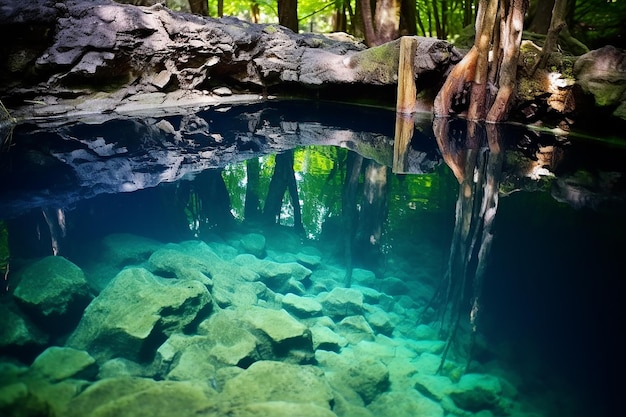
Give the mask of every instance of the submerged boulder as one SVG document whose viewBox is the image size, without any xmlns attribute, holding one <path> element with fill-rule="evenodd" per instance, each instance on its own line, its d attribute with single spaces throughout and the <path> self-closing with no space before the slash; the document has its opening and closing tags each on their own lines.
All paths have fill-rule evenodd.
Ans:
<svg viewBox="0 0 626 417">
<path fill-rule="evenodd" d="M 311 404 L 329 410 L 333 397 L 333 392 L 324 378 L 322 372 L 311 366 L 302 366 L 272 361 L 260 361 L 253 364 L 241 374 L 227 381 L 221 395 L 221 400 L 233 405 L 238 405 L 276 401 L 300 404 Z"/>
<path fill-rule="evenodd" d="M 18 273 L 18 283 L 13 294 L 16 301 L 36 322 L 45 325 L 47 329 L 64 331 L 69 329 L 78 322 L 81 313 L 91 299 L 90 290 L 83 272 L 79 267 L 63 257 L 57 256 L 48 256 L 28 266 Z"/>
<path fill-rule="evenodd" d="M 211 297 L 206 287 L 198 281 L 190 280 L 165 279 L 156 276 L 142 268 L 129 268 L 120 272 L 87 308 L 78 326 L 68 340 L 67 345 L 74 348 L 86 350 L 100 362 L 119 356 L 134 360 L 151 359 L 142 357 L 147 346 L 165 340 L 166 336 L 175 332 L 180 332 L 202 315 L 208 313 L 212 304 Z"/>
<path fill-rule="evenodd" d="M 48 348 L 37 357 L 30 368 L 30 372 L 53 382 L 57 382 L 69 378 L 88 379 L 92 379 L 96 376 L 98 369 L 94 359 L 87 352 L 66 347 L 53 346 Z"/>
</svg>

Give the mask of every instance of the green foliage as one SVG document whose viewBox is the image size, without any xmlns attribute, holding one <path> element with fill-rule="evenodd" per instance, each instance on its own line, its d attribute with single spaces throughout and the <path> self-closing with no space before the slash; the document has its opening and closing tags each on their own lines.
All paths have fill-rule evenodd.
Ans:
<svg viewBox="0 0 626 417">
<path fill-rule="evenodd" d="M 607 40 L 617 39 L 621 34 L 622 38 L 625 34 L 624 24 L 626 23 L 626 1 L 608 0 L 578 0 L 576 3 L 571 31 L 573 35 L 591 48 L 600 46 L 595 44 L 600 43 L 604 44 Z"/>
</svg>

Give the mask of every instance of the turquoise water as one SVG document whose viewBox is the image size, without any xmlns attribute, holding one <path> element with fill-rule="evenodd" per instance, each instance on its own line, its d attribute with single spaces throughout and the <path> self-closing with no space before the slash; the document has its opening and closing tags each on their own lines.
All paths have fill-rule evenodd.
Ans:
<svg viewBox="0 0 626 417">
<path fill-rule="evenodd" d="M 209 110 L 191 115 L 98 120 L 78 124 L 20 125 L 13 132 L 10 150 L 2 154 L 1 222 L 4 281 L 0 307 L 5 320 L 0 335 L 0 414 L 72 416 L 136 415 L 265 416 L 612 416 L 624 365 L 623 291 L 625 232 L 623 147 L 513 128 L 495 132 L 479 128 L 473 136 L 461 120 L 445 126 L 418 117 L 401 174 L 394 174 L 394 113 L 381 110 L 304 102 L 278 103 Z"/>
</svg>

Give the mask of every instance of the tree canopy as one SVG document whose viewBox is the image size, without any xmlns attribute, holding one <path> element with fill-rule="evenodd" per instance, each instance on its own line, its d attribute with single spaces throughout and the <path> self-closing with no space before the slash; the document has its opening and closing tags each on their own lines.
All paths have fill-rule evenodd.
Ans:
<svg viewBox="0 0 626 417">
<path fill-rule="evenodd" d="M 386 39 L 390 36 L 415 35 L 436 37 L 454 42 L 472 33 L 478 7 L 478 0 L 267 0 L 165 0 L 166 5 L 173 10 L 190 11 L 211 16 L 231 15 L 257 23 L 278 23 L 280 10 L 285 8 L 296 11 L 297 27 L 300 32 L 326 32 L 341 31 L 367 39 L 368 18 L 372 25 L 373 35 Z M 592 48 L 612 44 L 619 47 L 626 47 L 626 2 L 615 0 L 566 0 L 566 21 L 570 34 Z M 555 0 L 531 0 L 525 21 L 525 29 L 541 34 L 546 34 Z M 119 0 L 123 2 L 150 3 L 156 0 Z M 380 30 L 385 31 L 385 36 L 381 35 Z"/>
</svg>

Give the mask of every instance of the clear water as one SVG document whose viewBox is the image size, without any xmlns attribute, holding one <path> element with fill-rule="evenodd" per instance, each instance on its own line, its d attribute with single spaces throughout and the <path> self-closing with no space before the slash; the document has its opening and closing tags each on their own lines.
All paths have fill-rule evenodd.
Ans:
<svg viewBox="0 0 626 417">
<path fill-rule="evenodd" d="M 204 111 L 194 115 L 93 121 L 79 124 L 17 127 L 13 130 L 10 148 L 2 153 L 0 205 L 5 273 L 0 303 L 29 319 L 38 316 L 15 299 L 14 291 L 28 266 L 50 255 L 62 256 L 81 268 L 95 297 L 124 269 L 139 267 L 169 279 L 182 279 L 175 271 L 155 268 L 149 257 L 159 250 L 174 249 L 189 256 L 190 268 L 205 259 L 196 245 L 201 241 L 222 262 L 240 271 L 242 255 L 252 251 L 242 242 L 252 233 L 265 237 L 265 251 L 257 256 L 277 264 L 299 262 L 313 272 L 298 285 L 287 286 L 268 279 L 241 280 L 209 271 L 214 308 L 177 333 L 197 334 L 198 323 L 223 310 L 244 312 L 247 303 L 266 309 L 280 310 L 286 292 L 321 301 L 329 290 L 346 285 L 346 271 L 352 271 L 352 287 L 366 294 L 363 315 L 369 322 L 373 311 L 383 310 L 394 330 L 377 328 L 333 350 L 339 357 L 352 351 L 386 366 L 391 381 L 370 395 L 351 387 L 358 395 L 352 400 L 338 380 L 328 375 L 337 374 L 323 346 L 300 361 L 321 368 L 336 397 L 327 406 L 337 415 L 380 415 L 382 406 L 389 413 L 412 415 L 415 409 L 393 410 L 381 398 L 429 398 L 437 415 L 612 416 L 624 371 L 624 292 L 626 232 L 624 147 L 590 139 L 561 138 L 513 127 L 498 133 L 498 147 L 488 146 L 493 137 L 484 131 L 467 141 L 467 125 L 454 120 L 438 146 L 431 120 L 418 121 L 408 152 L 409 174 L 393 174 L 394 113 L 382 110 L 304 102 L 289 102 Z M 419 376 L 437 373 L 424 364 L 433 357 L 415 345 L 432 339 L 447 340 L 454 328 L 455 311 L 459 313 L 459 325 L 447 356 L 449 364 L 440 372 L 454 389 L 464 371 L 500 377 L 505 388 L 501 396 L 509 404 L 451 407 L 423 387 L 415 388 Z M 25 369 L 48 345 L 65 346 L 83 315 L 84 306 L 54 322 L 34 318 L 33 325 L 51 336 L 47 344 L 1 344 L 0 398 L 7 398 L 9 388 L 30 379 Z M 125 357 L 137 362 L 143 376 L 157 380 L 172 379 L 167 370 L 155 370 L 159 349 L 170 334 L 158 329 L 142 344 L 141 355 L 130 354 L 112 340 L 109 354 L 93 353 L 102 369 L 107 359 Z M 291 152 L 294 174 L 288 173 L 278 194 L 277 216 L 265 213 L 275 170 Z M 296 318 L 309 328 L 322 323 L 342 335 L 341 318 L 320 319 L 321 313 L 312 319 Z M 198 385 L 226 396 L 214 367 Z M 354 160 L 362 164 L 352 201 L 346 186 Z M 377 355 L 387 346 L 412 352 L 399 362 Z M 65 379 L 87 380 L 76 393 L 106 376 L 103 372 L 86 377 L 73 376 Z M 292 178 L 297 186 L 299 211 L 285 190 Z M 294 356 L 262 354 L 256 358 L 294 362 Z M 35 384 L 25 382 L 35 396 L 43 396 Z M 487 192 L 494 183 L 500 194 Z M 199 415 L 219 415 L 205 409 Z M 231 287 L 230 296 L 218 292 Z M 480 212 L 483 202 L 490 210 Z M 280 390 L 272 399 L 281 400 Z"/>
</svg>

